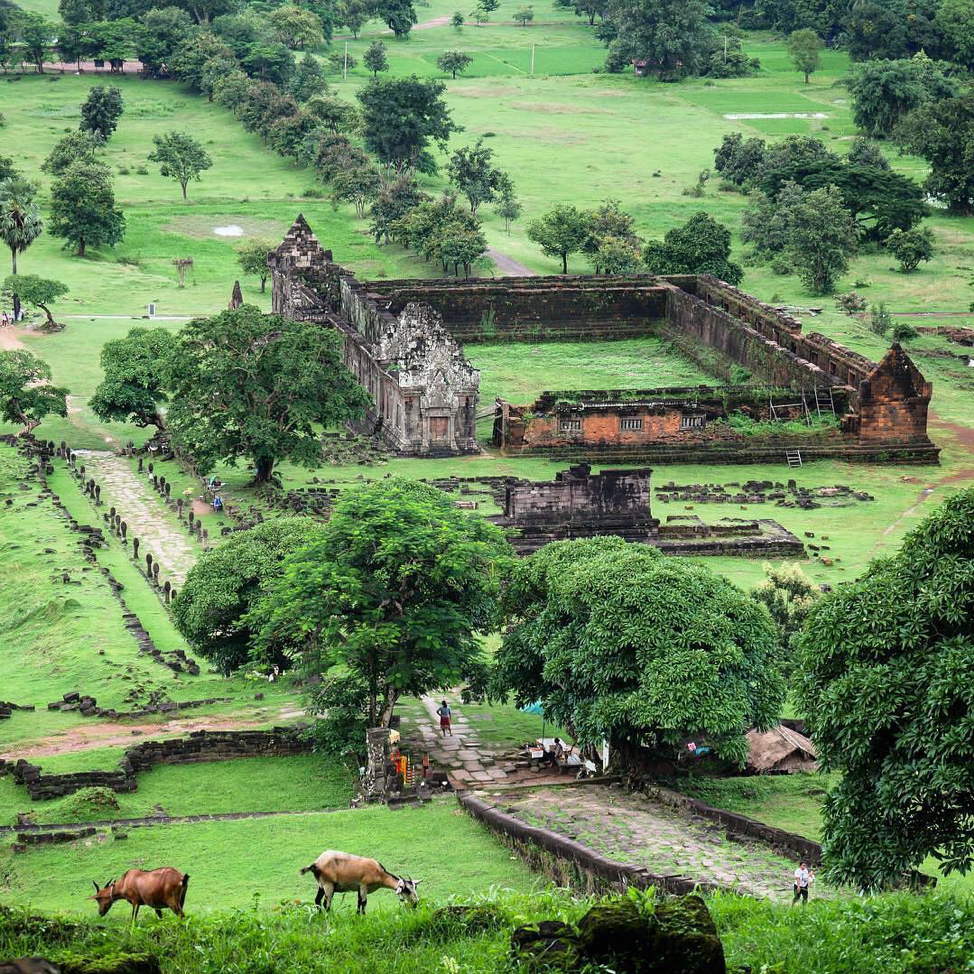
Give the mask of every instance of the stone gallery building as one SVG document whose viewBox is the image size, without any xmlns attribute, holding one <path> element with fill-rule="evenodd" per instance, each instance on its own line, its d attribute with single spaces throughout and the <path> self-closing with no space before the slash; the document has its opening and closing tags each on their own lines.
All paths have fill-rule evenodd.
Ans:
<svg viewBox="0 0 974 974">
<path fill-rule="evenodd" d="M 927 436 L 927 415 L 932 389 L 902 347 L 894 344 L 878 364 L 818 333 L 803 333 L 801 322 L 708 275 L 608 277 L 570 276 L 524 278 L 359 281 L 323 249 L 301 215 L 270 258 L 274 312 L 335 327 L 345 337 L 345 362 L 376 402 L 363 429 L 402 454 L 428 456 L 475 452 L 480 376 L 463 355 L 463 343 L 661 337 L 715 378 L 714 384 L 687 388 L 545 392 L 531 405 L 498 400 L 492 405 L 494 445 L 505 453 L 617 462 L 783 462 L 793 441 L 787 435 L 757 442 L 739 434 L 724 420 L 738 413 L 756 420 L 808 419 L 832 413 L 836 422 L 797 440 L 806 459 L 829 457 L 855 461 L 937 463 L 939 451 Z"/>
</svg>

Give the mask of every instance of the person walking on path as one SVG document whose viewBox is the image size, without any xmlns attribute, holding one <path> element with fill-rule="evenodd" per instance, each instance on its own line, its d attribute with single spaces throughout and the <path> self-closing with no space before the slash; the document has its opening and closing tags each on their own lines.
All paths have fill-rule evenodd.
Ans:
<svg viewBox="0 0 974 974">
<path fill-rule="evenodd" d="M 2 316 L 0 316 L 0 327 L 4 328 L 8 327 L 9 323 L 7 312 L 5 310 L 2 312 Z"/>
<path fill-rule="evenodd" d="M 436 712 L 440 719 L 441 736 L 452 736 L 452 725 L 451 727 L 452 712 L 445 698 Z"/>
<path fill-rule="evenodd" d="M 795 870 L 794 879 L 794 896 L 793 903 L 797 903 L 800 897 L 804 905 L 808 903 L 809 885 L 814 881 L 814 875 L 808 870 L 806 861 L 801 861 L 799 867 Z"/>
</svg>

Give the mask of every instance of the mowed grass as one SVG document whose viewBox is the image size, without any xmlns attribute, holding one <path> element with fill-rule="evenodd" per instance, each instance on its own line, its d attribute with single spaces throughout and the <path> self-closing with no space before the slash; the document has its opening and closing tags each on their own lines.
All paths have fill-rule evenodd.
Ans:
<svg viewBox="0 0 974 974">
<path fill-rule="evenodd" d="M 14 812 L 29 812 L 36 823 L 74 824 L 82 822 L 135 818 L 162 813 L 172 816 L 252 812 L 305 811 L 346 808 L 353 793 L 353 782 L 349 770 L 335 760 L 321 755 L 304 755 L 259 757 L 181 765 L 160 765 L 138 776 L 138 791 L 117 795 L 118 809 L 85 801 L 83 793 L 43 802 L 33 802 L 7 778 L 0 779 L 0 821 L 12 825 Z M 56 762 L 43 760 L 44 770 L 54 772 Z M 113 751 L 114 767 L 121 756 L 121 748 Z M 78 770 L 87 770 L 99 766 L 97 762 Z"/>
<path fill-rule="evenodd" d="M 0 895 L 30 908 L 87 912 L 94 908 L 85 901 L 93 876 L 104 882 L 132 867 L 147 868 L 170 864 L 192 875 L 186 907 L 193 913 L 253 905 L 257 896 L 266 908 L 285 899 L 312 900 L 317 888 L 310 876 L 299 877 L 298 870 L 314 861 L 323 849 L 332 848 L 379 859 L 388 869 L 423 880 L 423 897 L 440 903 L 452 896 L 474 896 L 496 885 L 523 891 L 544 883 L 449 799 L 438 799 L 428 806 L 391 811 L 383 806 L 318 814 L 132 829 L 124 842 L 97 838 L 55 847 L 34 847 L 17 855 L 0 846 Z M 390 892 L 382 891 L 370 901 L 370 910 L 398 909 L 398 899 Z M 121 924 L 128 920 L 128 911 L 116 909 L 107 922 Z M 336 900 L 338 910 L 355 910 L 355 902 L 347 898 Z M 60 883 L 50 883 L 52 871 L 72 878 Z"/>
</svg>

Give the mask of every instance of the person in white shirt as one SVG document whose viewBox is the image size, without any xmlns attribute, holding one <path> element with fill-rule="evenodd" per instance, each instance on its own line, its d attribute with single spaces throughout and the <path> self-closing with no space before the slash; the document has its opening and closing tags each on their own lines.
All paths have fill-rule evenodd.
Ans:
<svg viewBox="0 0 974 974">
<path fill-rule="evenodd" d="M 810 884 L 814 881 L 814 876 L 808 869 L 806 861 L 801 861 L 799 867 L 795 870 L 794 877 L 794 896 L 793 903 L 797 903 L 800 897 L 805 905 L 807 903 Z"/>
</svg>

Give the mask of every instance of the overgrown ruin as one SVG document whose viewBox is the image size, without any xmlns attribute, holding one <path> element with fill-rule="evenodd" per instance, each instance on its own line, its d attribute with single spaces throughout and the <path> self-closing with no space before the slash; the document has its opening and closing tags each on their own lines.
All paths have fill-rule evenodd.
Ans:
<svg viewBox="0 0 974 974">
<path fill-rule="evenodd" d="M 651 508 L 651 468 L 605 470 L 593 475 L 588 464 L 580 464 L 557 474 L 553 482 L 518 482 L 506 488 L 504 514 L 489 519 L 509 530 L 511 544 L 519 554 L 529 554 L 554 541 L 609 535 L 651 545 L 670 555 L 741 555 L 753 557 L 806 557 L 802 541 L 775 521 L 764 519 L 721 518 L 716 524 L 707 524 L 695 515 L 667 516 L 665 524 L 653 516 Z"/>
<path fill-rule="evenodd" d="M 708 275 L 608 277 L 568 276 L 526 278 L 359 281 L 324 250 L 301 215 L 270 258 L 274 312 L 335 327 L 345 338 L 345 362 L 376 402 L 360 429 L 378 437 L 388 448 L 405 455 L 434 456 L 477 451 L 476 432 L 480 373 L 466 360 L 461 343 L 632 338 L 658 334 L 715 378 L 715 385 L 680 388 L 545 392 L 532 404 L 513 404 L 499 398 L 493 405 L 493 444 L 504 453 L 604 461 L 735 463 L 782 462 L 796 448 L 808 459 L 831 458 L 863 462 L 938 463 L 939 450 L 926 433 L 932 388 L 903 349 L 895 343 L 878 364 L 820 334 L 803 332 L 801 322 Z M 781 419 L 807 422 L 806 432 L 777 426 Z M 727 421 L 740 416 L 760 427 L 758 434 Z"/>
</svg>

